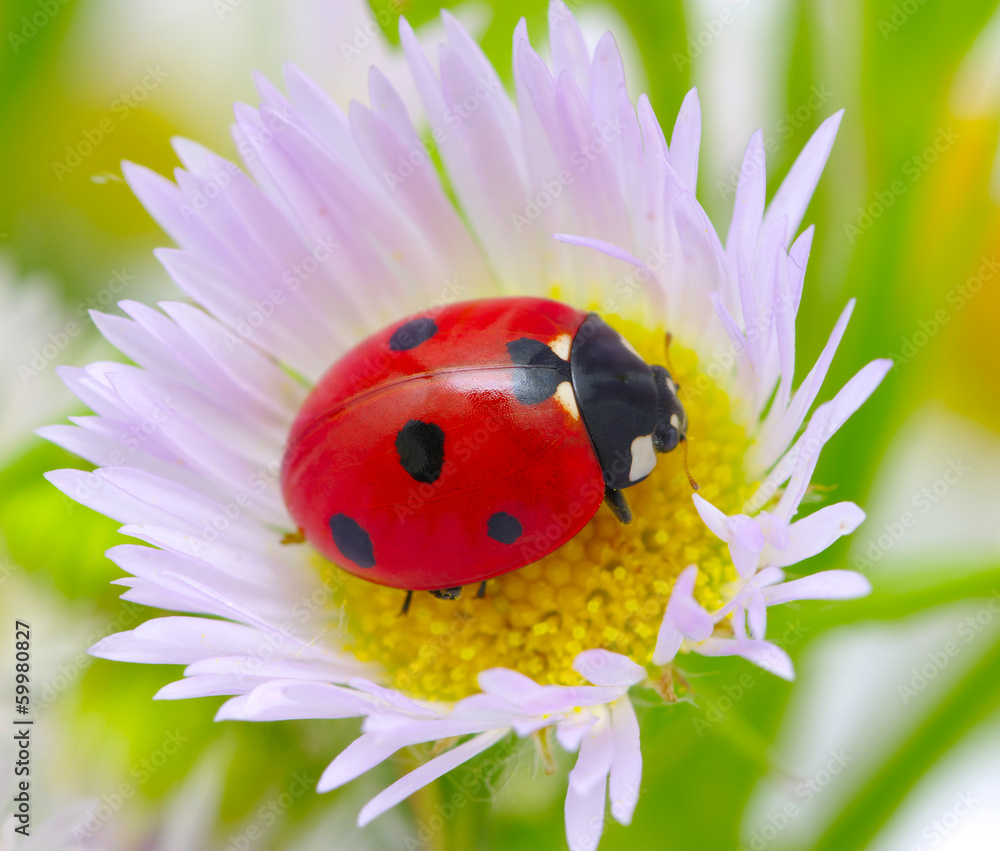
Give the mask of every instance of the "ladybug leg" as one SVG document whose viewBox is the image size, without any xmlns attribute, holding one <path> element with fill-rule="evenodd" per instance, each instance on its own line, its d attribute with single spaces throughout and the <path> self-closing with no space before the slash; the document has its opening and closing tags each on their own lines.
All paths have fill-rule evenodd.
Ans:
<svg viewBox="0 0 1000 851">
<path fill-rule="evenodd" d="M 629 524 L 632 519 L 632 514 L 627 502 L 621 490 L 606 485 L 605 492 L 605 502 L 619 522 L 625 525 Z"/>
<path fill-rule="evenodd" d="M 297 531 L 293 533 L 288 533 L 283 536 L 280 542 L 285 545 L 292 544 L 298 544 L 302 543 L 306 540 L 304 531 L 302 527 L 298 527 Z"/>
<path fill-rule="evenodd" d="M 413 595 L 413 590 L 408 590 L 404 603 L 398 616 L 404 616 L 408 613 L 412 599 Z"/>
<path fill-rule="evenodd" d="M 439 599 L 453 600 L 459 598 L 463 587 L 459 586 L 457 587 L 429 591 L 430 594 Z"/>
<path fill-rule="evenodd" d="M 481 599 L 485 597 L 486 587 L 487 583 L 484 579 L 480 584 L 476 594 L 476 599 Z"/>
</svg>

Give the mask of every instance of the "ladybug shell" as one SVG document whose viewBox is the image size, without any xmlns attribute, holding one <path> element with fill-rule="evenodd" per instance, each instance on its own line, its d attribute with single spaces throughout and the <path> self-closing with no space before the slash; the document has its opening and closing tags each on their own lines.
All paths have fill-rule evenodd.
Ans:
<svg viewBox="0 0 1000 851">
<path fill-rule="evenodd" d="M 525 566 L 552 551 L 574 536 L 596 512 L 605 494 L 602 471 L 573 394 L 568 362 L 571 342 L 587 315 L 558 302 L 532 298 L 506 298 L 467 302 L 411 317 L 372 335 L 336 362 L 311 393 L 293 426 L 283 464 L 282 487 L 288 510 L 307 538 L 323 555 L 347 570 L 378 584 L 414 590 L 443 589 L 473 583 Z"/>
</svg>

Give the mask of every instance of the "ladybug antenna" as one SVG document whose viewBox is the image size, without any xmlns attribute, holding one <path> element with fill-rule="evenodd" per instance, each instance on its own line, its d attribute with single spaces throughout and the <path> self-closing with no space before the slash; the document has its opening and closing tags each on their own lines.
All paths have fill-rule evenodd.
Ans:
<svg viewBox="0 0 1000 851">
<path fill-rule="evenodd" d="M 681 443 L 683 447 L 683 459 L 684 469 L 690 485 L 694 491 L 698 491 L 700 486 L 695 479 L 691 475 L 688 463 L 688 442 L 686 436 L 681 438 Z"/>
<path fill-rule="evenodd" d="M 672 341 L 672 332 L 666 332 L 665 337 L 665 348 L 664 359 L 668 370 L 672 377 L 676 376 L 675 371 L 670 361 L 670 357 L 669 352 Z"/>
</svg>

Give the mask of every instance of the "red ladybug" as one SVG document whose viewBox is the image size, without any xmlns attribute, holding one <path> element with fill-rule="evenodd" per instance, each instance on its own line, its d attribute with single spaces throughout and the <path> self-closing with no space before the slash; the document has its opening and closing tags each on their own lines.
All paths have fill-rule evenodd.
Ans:
<svg viewBox="0 0 1000 851">
<path fill-rule="evenodd" d="M 282 469 L 283 492 L 288 509 L 304 535 L 323 555 L 352 573 L 379 584 L 455 598 L 463 587 L 522 567 L 561 547 L 589 521 L 604 500 L 623 524 L 632 518 L 622 490 L 647 478 L 656 464 L 656 452 L 670 452 L 685 438 L 686 416 L 668 370 L 647 364 L 620 334 L 598 317 L 551 300 L 521 297 L 470 301 L 409 317 L 369 337 L 335 363 L 308 397 L 291 430 Z"/>
</svg>

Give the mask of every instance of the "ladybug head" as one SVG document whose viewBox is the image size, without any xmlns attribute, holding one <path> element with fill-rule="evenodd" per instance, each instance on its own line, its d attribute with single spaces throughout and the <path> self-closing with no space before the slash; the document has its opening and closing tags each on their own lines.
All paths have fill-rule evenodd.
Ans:
<svg viewBox="0 0 1000 851">
<path fill-rule="evenodd" d="M 630 343 L 593 312 L 581 325 L 572 344 L 570 358 L 572 381 L 582 417 L 603 472 L 606 488 L 616 490 L 627 488 L 645 479 L 656 466 L 656 454 L 672 451 L 685 437 L 687 422 L 685 411 L 677 396 L 677 387 L 665 367 L 648 365 Z"/>
<path fill-rule="evenodd" d="M 654 364 L 651 368 L 657 395 L 657 406 L 656 427 L 653 434 L 653 444 L 656 451 L 660 453 L 671 452 L 686 437 L 687 421 L 686 413 L 677 395 L 678 388 L 666 368 Z"/>
</svg>

